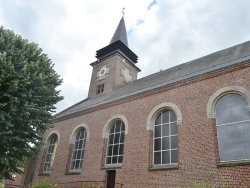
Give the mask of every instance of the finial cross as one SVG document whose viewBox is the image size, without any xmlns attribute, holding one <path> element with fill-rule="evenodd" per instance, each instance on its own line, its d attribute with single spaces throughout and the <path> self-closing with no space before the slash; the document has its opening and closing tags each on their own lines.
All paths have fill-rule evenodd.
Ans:
<svg viewBox="0 0 250 188">
<path fill-rule="evenodd" d="M 122 13 L 124 18 L 125 12 L 125 8 L 126 7 L 122 8 Z"/>
</svg>

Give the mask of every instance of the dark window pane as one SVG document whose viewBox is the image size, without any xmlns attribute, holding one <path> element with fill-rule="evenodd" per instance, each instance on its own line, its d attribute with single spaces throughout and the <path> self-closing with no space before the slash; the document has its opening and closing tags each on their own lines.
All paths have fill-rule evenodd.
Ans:
<svg viewBox="0 0 250 188">
<path fill-rule="evenodd" d="M 75 167 L 75 161 L 76 160 L 72 161 L 71 166 L 70 170 L 71 169 L 72 171 Z"/>
<path fill-rule="evenodd" d="M 119 143 L 120 133 L 116 133 L 114 136 L 114 144 Z"/>
<path fill-rule="evenodd" d="M 113 150 L 113 155 L 118 155 L 118 146 L 120 145 L 114 145 Z"/>
<path fill-rule="evenodd" d="M 82 161 L 84 154 L 84 150 L 82 150 L 81 159 Z"/>
<path fill-rule="evenodd" d="M 80 167 L 80 160 L 76 160 L 75 163 L 75 169 L 79 169 Z"/>
<path fill-rule="evenodd" d="M 81 150 L 77 150 L 77 154 L 76 158 L 79 159 L 81 159 Z"/>
<path fill-rule="evenodd" d="M 120 143 L 124 143 L 124 133 L 125 132 L 121 133 L 120 138 Z"/>
<path fill-rule="evenodd" d="M 170 162 L 170 151 L 163 151 L 162 154 L 162 164 L 169 164 Z"/>
<path fill-rule="evenodd" d="M 171 141 L 171 149 L 179 148 L 178 147 L 178 136 L 172 136 L 170 137 Z"/>
<path fill-rule="evenodd" d="M 114 124 L 116 124 L 115 131 L 116 132 L 120 132 L 121 128 L 121 121 L 118 121 Z"/>
<path fill-rule="evenodd" d="M 83 129 L 82 128 L 81 133 L 80 139 L 86 138 L 85 137 L 85 132 L 87 132 Z"/>
<path fill-rule="evenodd" d="M 162 119 L 162 123 L 168 123 L 169 121 L 169 110 L 168 110 L 166 111 L 165 111 L 162 113 L 163 117 Z"/>
<path fill-rule="evenodd" d="M 177 123 L 175 122 L 176 123 L 171 123 L 171 135 L 173 135 L 177 134 L 178 130 L 177 132 Z"/>
<path fill-rule="evenodd" d="M 107 157 L 106 159 L 106 163 L 109 164 L 111 164 L 111 157 Z"/>
<path fill-rule="evenodd" d="M 170 111 L 170 122 L 178 121 L 177 120 L 177 118 L 175 113 L 171 110 Z"/>
<path fill-rule="evenodd" d="M 112 153 L 113 145 L 109 146 L 108 147 L 108 156 L 112 156 Z"/>
<path fill-rule="evenodd" d="M 79 169 L 81 169 L 83 160 L 80 160 L 79 167 Z"/>
<path fill-rule="evenodd" d="M 171 150 L 171 163 L 178 163 L 178 150 Z"/>
<path fill-rule="evenodd" d="M 119 156 L 118 159 L 118 163 L 122 163 L 123 156 Z"/>
<path fill-rule="evenodd" d="M 171 148 L 170 147 L 169 137 L 165 137 L 163 138 L 162 139 L 162 150 L 166 150 Z"/>
<path fill-rule="evenodd" d="M 116 164 L 118 161 L 118 157 L 112 157 L 112 164 Z"/>
<path fill-rule="evenodd" d="M 113 124 L 110 130 L 110 133 L 114 133 L 115 129 L 115 125 Z"/>
<path fill-rule="evenodd" d="M 154 152 L 154 163 L 155 165 L 160 164 L 161 164 L 161 152 Z"/>
<path fill-rule="evenodd" d="M 76 157 L 76 151 L 78 150 L 74 150 L 73 153 L 73 159 L 72 157 L 73 161 Z"/>
<path fill-rule="evenodd" d="M 110 134 L 109 137 L 109 144 L 113 144 L 114 142 L 114 134 Z"/>
<path fill-rule="evenodd" d="M 123 122 L 122 121 L 121 131 L 125 131 L 125 126 Z"/>
<path fill-rule="evenodd" d="M 155 121 L 155 125 L 157 125 L 161 124 L 161 112 L 156 119 Z"/>
<path fill-rule="evenodd" d="M 119 151 L 119 155 L 122 155 L 123 154 L 124 144 L 121 144 L 120 147 Z"/>
<path fill-rule="evenodd" d="M 78 132 L 77 137 L 76 135 L 76 140 L 79 140 L 81 132 Z"/>
<path fill-rule="evenodd" d="M 83 147 L 83 140 L 80 140 L 79 142 L 78 149 L 82 149 Z"/>
<path fill-rule="evenodd" d="M 50 156 L 51 155 L 47 154 L 45 162 L 50 162 Z"/>
<path fill-rule="evenodd" d="M 162 125 L 162 136 L 169 136 L 169 124 L 164 124 L 166 125 Z"/>
<path fill-rule="evenodd" d="M 157 138 L 159 139 L 154 139 L 154 151 L 162 150 L 161 149 L 161 138 Z"/>
<path fill-rule="evenodd" d="M 159 126 L 155 126 L 155 132 L 154 130 L 155 134 L 155 137 L 161 137 L 161 125 Z"/>
<path fill-rule="evenodd" d="M 48 148 L 48 153 L 52 153 L 53 147 L 51 144 Z"/>
</svg>

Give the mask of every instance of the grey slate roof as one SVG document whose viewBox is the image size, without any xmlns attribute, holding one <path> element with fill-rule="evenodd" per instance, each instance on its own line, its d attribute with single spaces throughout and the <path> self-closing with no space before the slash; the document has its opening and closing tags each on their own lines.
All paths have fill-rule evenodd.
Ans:
<svg viewBox="0 0 250 188">
<path fill-rule="evenodd" d="M 192 61 L 187 62 L 160 72 L 153 74 L 121 86 L 114 90 L 108 93 L 99 95 L 93 98 L 86 99 L 71 107 L 59 113 L 54 116 L 55 119 L 77 112 L 93 107 L 110 102 L 117 99 L 122 99 L 122 98 L 140 93 L 173 83 L 209 72 L 225 67 L 245 61 L 250 59 L 250 41 L 219 51 Z"/>
<path fill-rule="evenodd" d="M 110 42 L 111 45 L 113 43 L 120 40 L 122 42 L 128 47 L 128 43 L 126 30 L 124 18 L 122 17 L 113 36 Z"/>
</svg>

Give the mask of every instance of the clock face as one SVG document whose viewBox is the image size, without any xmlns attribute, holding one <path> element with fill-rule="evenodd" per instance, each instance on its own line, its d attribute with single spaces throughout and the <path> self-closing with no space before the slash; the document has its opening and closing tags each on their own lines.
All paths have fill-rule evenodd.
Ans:
<svg viewBox="0 0 250 188">
<path fill-rule="evenodd" d="M 99 72 L 99 76 L 104 76 L 107 70 L 106 67 L 105 67 L 101 68 L 101 70 Z"/>
</svg>

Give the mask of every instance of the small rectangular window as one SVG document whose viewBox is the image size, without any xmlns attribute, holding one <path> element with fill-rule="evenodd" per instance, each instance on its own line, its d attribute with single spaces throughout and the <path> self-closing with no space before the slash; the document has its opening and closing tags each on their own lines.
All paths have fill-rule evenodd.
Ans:
<svg viewBox="0 0 250 188">
<path fill-rule="evenodd" d="M 104 92 L 104 83 L 97 86 L 97 94 L 100 94 Z"/>
</svg>

